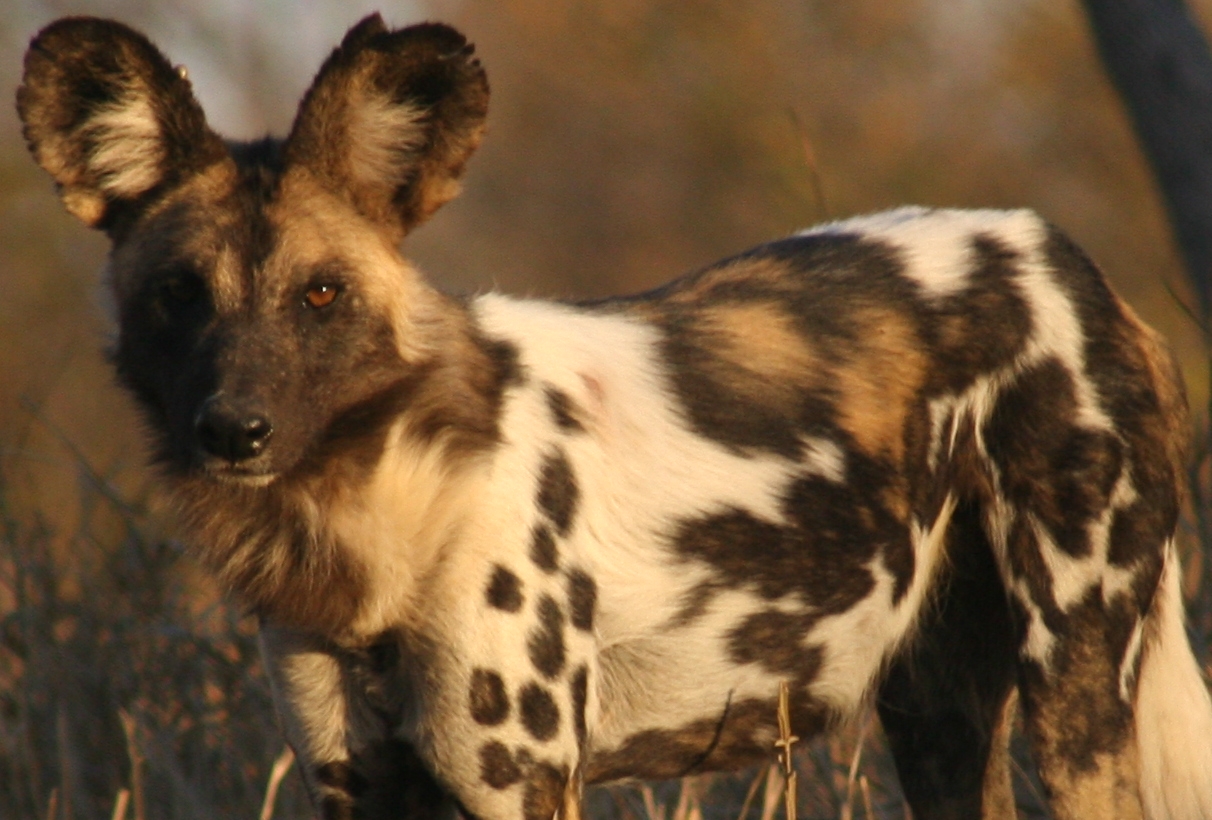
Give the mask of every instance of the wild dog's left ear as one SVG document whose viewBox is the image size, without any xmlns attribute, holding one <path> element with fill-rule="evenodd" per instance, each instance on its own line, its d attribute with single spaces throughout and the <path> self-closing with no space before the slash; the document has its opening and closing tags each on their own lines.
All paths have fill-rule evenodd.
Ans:
<svg viewBox="0 0 1212 820">
<path fill-rule="evenodd" d="M 441 24 L 421 24 L 390 32 L 376 13 L 353 27 L 325 63 L 302 102 L 286 148 L 287 173 L 295 166 L 304 166 L 334 193 L 346 197 L 357 210 L 398 239 L 459 193 L 458 180 L 483 134 L 489 93 L 486 76 L 468 41 L 456 30 Z"/>
<path fill-rule="evenodd" d="M 141 34 L 119 23 L 93 18 L 64 18 L 47 26 L 33 39 L 26 54 L 24 79 L 16 98 L 28 145 L 37 162 L 55 179 L 66 208 L 89 226 L 113 231 L 180 180 L 227 155 L 221 139 L 210 130 L 186 78 Z"/>
</svg>

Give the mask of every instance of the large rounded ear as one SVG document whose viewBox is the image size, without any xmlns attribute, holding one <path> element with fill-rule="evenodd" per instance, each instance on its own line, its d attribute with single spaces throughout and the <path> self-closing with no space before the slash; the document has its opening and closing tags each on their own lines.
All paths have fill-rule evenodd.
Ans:
<svg viewBox="0 0 1212 820">
<path fill-rule="evenodd" d="M 224 143 L 208 128 L 186 78 L 142 35 L 119 23 L 91 18 L 64 18 L 46 27 L 34 38 L 26 54 L 24 80 L 17 93 L 17 105 L 27 143 L 37 162 L 55 179 L 66 208 L 86 224 L 112 231 L 179 180 L 225 155 Z"/>
<path fill-rule="evenodd" d="M 355 25 L 326 61 L 303 100 L 286 146 L 286 167 L 304 166 L 331 191 L 347 199 L 357 210 L 398 240 L 459 192 L 458 180 L 483 133 L 489 93 L 485 73 L 465 38 L 453 28 L 438 24 L 423 24 L 389 32 L 377 13 Z"/>
</svg>

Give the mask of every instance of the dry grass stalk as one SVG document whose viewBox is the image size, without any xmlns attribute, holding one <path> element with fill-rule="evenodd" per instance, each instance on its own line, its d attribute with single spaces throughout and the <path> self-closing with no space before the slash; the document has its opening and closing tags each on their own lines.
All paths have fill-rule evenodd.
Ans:
<svg viewBox="0 0 1212 820">
<path fill-rule="evenodd" d="M 677 803 L 671 820 L 703 820 L 703 815 L 700 796 L 702 791 L 700 777 L 689 777 L 682 782 Z"/>
<path fill-rule="evenodd" d="M 280 755 L 276 758 L 272 767 L 259 817 L 262 820 L 271 820 L 278 791 L 282 781 L 294 762 L 294 754 L 290 748 L 286 747 Z"/>
<path fill-rule="evenodd" d="M 641 784 L 640 790 L 643 800 L 647 816 L 649 820 L 665 820 L 666 808 L 665 804 L 658 804 L 651 786 L 647 784 Z"/>
<path fill-rule="evenodd" d="M 127 749 L 131 770 L 131 786 L 130 790 L 133 797 L 134 815 L 134 820 L 146 820 L 145 799 L 143 784 L 143 758 L 139 750 L 135 735 L 136 729 L 136 723 L 133 717 L 125 710 L 119 709 L 119 716 L 127 743 Z"/>
<path fill-rule="evenodd" d="M 853 820 L 853 803 L 858 772 L 865 743 L 872 719 L 870 710 L 868 710 L 857 738 L 854 752 L 852 758 L 847 780 L 846 800 L 842 808 L 841 820 Z"/>
<path fill-rule="evenodd" d="M 783 778 L 778 764 L 771 764 L 767 769 L 765 784 L 763 807 L 760 820 L 773 820 L 776 814 L 780 795 L 782 791 L 782 782 Z"/>
<path fill-rule="evenodd" d="M 789 112 L 793 127 L 798 135 L 811 186 L 821 219 L 829 219 L 831 214 L 825 197 L 818 160 L 810 138 L 798 112 L 792 107 Z"/>
<path fill-rule="evenodd" d="M 779 688 L 778 717 L 780 739 L 774 743 L 778 749 L 784 777 L 784 800 L 786 820 L 796 820 L 797 799 L 796 795 L 797 775 L 794 764 L 792 746 L 800 739 L 791 733 L 791 722 L 789 708 L 789 688 L 786 681 L 781 681 Z"/>
<path fill-rule="evenodd" d="M 58 788 L 52 788 L 48 796 L 46 820 L 57 820 L 58 812 Z"/>
<path fill-rule="evenodd" d="M 759 787 L 763 781 L 763 772 L 759 772 L 753 779 L 748 789 L 736 820 L 745 820 Z"/>
<path fill-rule="evenodd" d="M 859 779 L 860 790 L 863 798 L 866 820 L 875 820 L 875 814 L 873 808 L 871 797 L 869 782 L 866 775 L 862 775 Z"/>
<path fill-rule="evenodd" d="M 111 820 L 125 820 L 131 794 L 128 789 L 123 788 L 119 790 L 116 796 L 113 810 L 111 816 Z"/>
</svg>

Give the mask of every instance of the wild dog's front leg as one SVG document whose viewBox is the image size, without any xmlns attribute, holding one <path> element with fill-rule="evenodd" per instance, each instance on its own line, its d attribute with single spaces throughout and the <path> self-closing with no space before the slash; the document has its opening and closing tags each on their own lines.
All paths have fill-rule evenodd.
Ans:
<svg viewBox="0 0 1212 820">
<path fill-rule="evenodd" d="M 596 703 L 593 622 L 596 595 L 593 580 L 569 560 L 511 560 L 503 554 L 498 562 L 470 563 L 455 573 L 461 595 L 451 595 L 452 604 L 433 627 L 432 666 L 421 695 L 417 743 L 465 812 L 485 820 L 551 820 L 555 816 L 575 820 L 579 812 L 579 767 Z M 547 536 L 536 537 L 541 546 Z"/>
<path fill-rule="evenodd" d="M 395 734 L 399 711 L 390 705 L 391 668 L 393 654 L 390 646 L 375 647 L 355 654 L 294 630 L 264 624 L 260 632 L 262 652 L 273 687 L 275 705 L 290 746 L 294 749 L 308 791 L 322 820 L 343 820 L 347 818 L 393 818 L 397 820 L 450 820 L 455 817 L 454 805 L 423 764 L 414 748 Z"/>
</svg>

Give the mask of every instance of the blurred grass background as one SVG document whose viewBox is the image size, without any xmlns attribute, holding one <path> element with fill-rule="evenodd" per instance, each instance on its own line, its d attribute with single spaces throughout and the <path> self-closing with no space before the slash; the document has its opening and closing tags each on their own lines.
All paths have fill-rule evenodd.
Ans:
<svg viewBox="0 0 1212 820">
<path fill-rule="evenodd" d="M 1200 330 L 1181 306 L 1191 300 L 1154 187 L 1119 103 L 1098 62 L 1077 0 L 696 0 L 431 0 L 427 2 L 80 0 L 76 2 L 6 0 L 0 20 L 0 88 L 16 89 L 24 46 L 39 27 L 64 14 L 112 16 L 145 30 L 171 58 L 185 64 L 215 129 L 233 138 L 284 132 L 318 64 L 351 23 L 377 8 L 393 26 L 434 18 L 460 26 L 476 44 L 494 87 L 489 134 L 466 179 L 465 194 L 406 241 L 406 249 L 440 287 L 461 291 L 497 288 L 523 295 L 591 297 L 639 289 L 814 222 L 904 204 L 1033 207 L 1069 232 L 1101 263 L 1116 287 L 1179 351 L 1195 409 L 1208 407 L 1207 352 Z M 110 331 L 100 275 L 106 243 L 68 218 L 25 150 L 11 101 L 0 114 L 0 818 L 110 818 L 120 789 L 140 785 L 126 811 L 150 818 L 257 817 L 273 761 L 281 750 L 253 643 L 253 627 L 162 534 L 132 408 L 113 383 L 102 355 Z M 857 726 L 808 746 L 800 755 L 800 818 L 864 816 L 867 808 L 856 785 L 866 778 L 874 817 L 906 817 L 875 725 L 861 745 Z M 754 774 L 601 793 L 590 800 L 593 815 L 672 820 L 692 820 L 697 805 L 712 818 L 737 818 Z M 310 810 L 293 773 L 277 798 L 274 817 L 307 817 Z M 1193 537 L 1187 547 L 1189 597 L 1206 573 Z M 1025 817 L 1038 812 L 1029 777 L 1019 775 Z M 1196 637 L 1207 640 L 1210 612 L 1196 612 Z M 1192 3 L 1206 22 L 1212 0 Z M 751 818 L 764 811 L 760 794 L 749 809 Z"/>
</svg>

